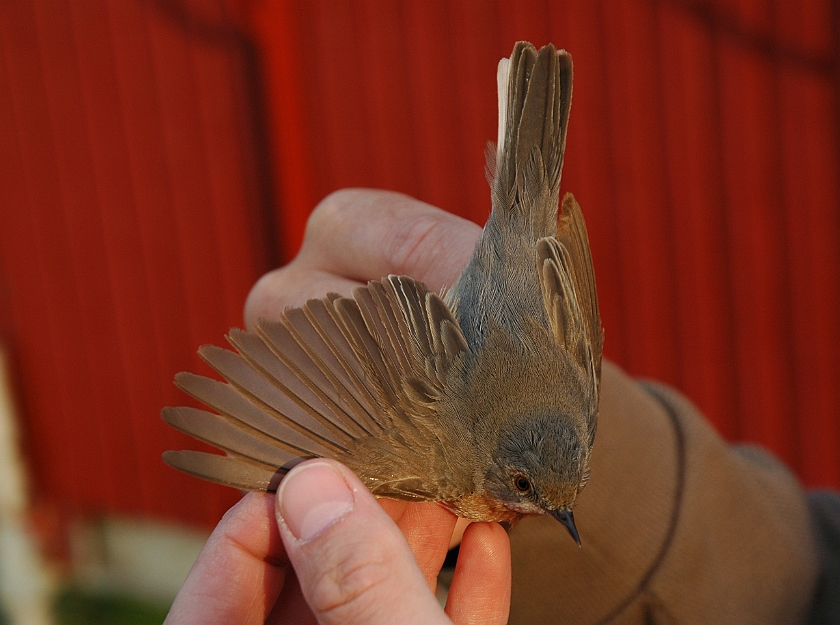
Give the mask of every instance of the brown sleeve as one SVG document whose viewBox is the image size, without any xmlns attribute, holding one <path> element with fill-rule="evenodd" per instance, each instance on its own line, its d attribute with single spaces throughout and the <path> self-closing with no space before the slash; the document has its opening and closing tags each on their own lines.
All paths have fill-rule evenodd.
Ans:
<svg viewBox="0 0 840 625">
<path fill-rule="evenodd" d="M 808 621 L 808 625 L 824 625 L 840 623 L 840 494 L 836 491 L 819 490 L 808 493 L 808 502 L 814 521 L 820 558 L 821 572 L 818 582 Z"/>
<path fill-rule="evenodd" d="M 814 590 L 818 570 L 817 553 L 806 497 L 792 474 L 772 456 L 757 448 L 736 448 L 725 443 L 687 400 L 666 386 L 636 382 L 613 364 L 603 363 L 601 407 L 589 485 L 580 496 L 575 515 L 583 546 L 579 549 L 553 518 L 526 519 L 512 530 L 513 564 L 513 591 L 510 623 L 689 623 L 787 624 L 804 622 Z"/>
</svg>

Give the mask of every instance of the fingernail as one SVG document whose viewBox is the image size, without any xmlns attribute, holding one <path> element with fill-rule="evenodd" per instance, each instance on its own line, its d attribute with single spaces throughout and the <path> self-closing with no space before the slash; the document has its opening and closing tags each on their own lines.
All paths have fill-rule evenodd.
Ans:
<svg viewBox="0 0 840 625">
<path fill-rule="evenodd" d="M 314 539 L 347 514 L 354 506 L 355 501 L 353 493 L 342 475 L 330 465 L 325 463 L 308 463 L 293 469 L 283 480 L 278 491 L 278 511 L 294 536 L 300 540 L 307 541 Z"/>
</svg>

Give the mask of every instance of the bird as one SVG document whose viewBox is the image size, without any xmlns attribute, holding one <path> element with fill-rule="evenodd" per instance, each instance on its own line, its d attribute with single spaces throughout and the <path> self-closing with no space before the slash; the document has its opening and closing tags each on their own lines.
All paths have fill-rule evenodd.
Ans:
<svg viewBox="0 0 840 625">
<path fill-rule="evenodd" d="M 279 319 L 259 321 L 252 332 L 233 328 L 226 337 L 233 350 L 205 344 L 198 353 L 225 381 L 183 372 L 176 375 L 174 384 L 214 412 L 183 406 L 162 409 L 164 422 L 221 450 L 225 455 L 189 450 L 164 452 L 163 460 L 171 466 L 198 477 L 245 490 L 275 491 L 286 472 L 306 458 L 321 457 L 338 460 L 355 472 L 376 497 L 439 502 L 457 515 L 473 521 L 497 521 L 510 526 L 525 516 L 550 515 L 563 524 L 577 544 L 581 544 L 572 509 L 589 478 L 589 463 L 597 425 L 603 338 L 591 252 L 582 212 L 572 194 L 559 194 L 572 92 L 572 55 L 549 44 L 538 50 L 528 42 L 517 42 L 510 57 L 500 60 L 497 73 L 499 119 L 498 142 L 488 144 L 486 172 L 491 191 L 491 212 L 470 261 L 450 288 L 437 294 L 409 276 L 391 275 L 355 289 L 349 298 L 333 293 L 279 313 Z"/>
</svg>

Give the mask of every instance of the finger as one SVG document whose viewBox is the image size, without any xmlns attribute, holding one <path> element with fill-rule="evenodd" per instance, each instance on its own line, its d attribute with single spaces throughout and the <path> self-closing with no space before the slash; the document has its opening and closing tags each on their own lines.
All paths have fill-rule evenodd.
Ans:
<svg viewBox="0 0 840 625">
<path fill-rule="evenodd" d="M 474 223 L 402 194 L 380 190 L 351 189 L 336 192 L 325 198 L 311 215 L 301 252 L 291 264 L 264 275 L 252 289 L 246 301 L 245 314 L 246 326 L 252 327 L 259 318 L 276 318 L 287 306 L 300 306 L 309 298 L 325 296 L 329 291 L 348 296 L 354 287 L 390 274 L 407 275 L 424 282 L 433 292 L 452 285 L 471 255 L 481 231 Z"/>
<path fill-rule="evenodd" d="M 378 501 L 382 508 L 385 510 L 395 523 L 398 523 L 402 515 L 405 511 L 409 502 L 384 498 L 379 498 Z"/>
<path fill-rule="evenodd" d="M 383 508 L 389 515 L 399 526 L 401 517 L 409 504 L 408 502 L 384 498 L 379 498 L 378 501 Z M 458 516 L 449 540 L 448 551 L 460 544 L 465 528 L 472 522 L 467 519 Z M 416 504 L 419 505 L 439 505 L 437 504 Z"/>
<path fill-rule="evenodd" d="M 353 289 L 363 284 L 324 271 L 303 267 L 298 263 L 294 262 L 288 266 L 274 270 L 264 275 L 252 288 L 246 300 L 244 316 L 247 329 L 252 329 L 259 319 L 277 319 L 286 308 L 302 306 L 308 299 L 323 298 L 329 293 L 336 293 L 346 296 L 351 295 Z"/>
<path fill-rule="evenodd" d="M 496 523 L 473 523 L 465 531 L 447 601 L 446 612 L 456 625 L 502 625 L 508 622 L 510 604 L 511 574 L 510 544 L 506 531 Z"/>
<path fill-rule="evenodd" d="M 409 546 L 398 528 L 369 491 L 353 473 L 336 462 L 320 459 L 303 463 L 294 468 L 281 483 L 277 499 L 277 515 L 280 532 L 290 560 L 294 566 L 302 592 L 319 623 L 323 625 L 337 624 L 448 623 L 447 619 L 418 568 Z"/>
<path fill-rule="evenodd" d="M 265 625 L 317 625 L 316 619 L 305 600 L 293 569 L 289 568 L 280 595 L 274 606 L 271 613 L 267 619 Z"/>
<path fill-rule="evenodd" d="M 322 201 L 311 215 L 300 254 L 289 265 L 266 274 L 254 287 L 247 298 L 245 310 L 246 326 L 252 327 L 259 318 L 276 318 L 287 306 L 301 306 L 307 299 L 325 296 L 329 291 L 348 296 L 354 287 L 390 274 L 407 275 L 424 282 L 433 292 L 452 285 L 470 257 L 482 229 L 473 223 L 402 194 L 380 190 L 350 189 L 333 193 Z"/>
<path fill-rule="evenodd" d="M 264 493 L 249 493 L 228 511 L 214 530 L 197 559 L 173 604 L 165 623 L 172 625 L 202 624 L 207 625 L 235 623 L 262 625 L 279 595 L 288 563 L 274 517 L 275 497 Z"/>
<path fill-rule="evenodd" d="M 407 540 L 430 587 L 435 589 L 438 576 L 447 552 L 461 542 L 461 538 L 466 527 L 470 522 L 466 519 L 455 517 L 436 503 L 410 503 L 380 497 L 379 503 L 400 528 Z M 407 510 L 413 510 L 413 513 L 403 518 Z"/>
<path fill-rule="evenodd" d="M 446 556 L 457 519 L 455 515 L 436 503 L 409 503 L 397 523 L 415 556 L 417 562 L 432 592 L 436 591 L 437 583 L 437 578 Z"/>
<path fill-rule="evenodd" d="M 452 549 L 460 544 L 464 533 L 471 521 L 460 516 L 457 521 L 450 540 L 449 549 Z"/>
<path fill-rule="evenodd" d="M 363 189 L 347 189 L 332 194 L 323 200 L 310 217 L 299 259 L 303 265 L 363 282 L 379 279 L 389 274 L 407 275 L 423 282 L 434 292 L 451 285 L 470 258 L 481 231 L 474 223 L 402 194 L 387 191 Z"/>
</svg>

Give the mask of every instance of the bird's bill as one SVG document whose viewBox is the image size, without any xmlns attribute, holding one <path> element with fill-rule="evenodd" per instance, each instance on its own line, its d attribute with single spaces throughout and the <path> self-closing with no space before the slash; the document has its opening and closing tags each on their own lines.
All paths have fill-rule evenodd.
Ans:
<svg viewBox="0 0 840 625">
<path fill-rule="evenodd" d="M 571 536 L 580 548 L 581 544 L 580 538 L 574 520 L 572 511 L 567 509 L 561 509 L 559 510 L 553 510 L 549 511 L 549 514 L 563 524 Z"/>
</svg>

